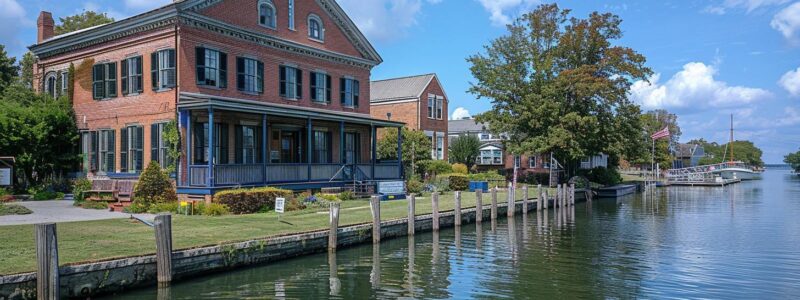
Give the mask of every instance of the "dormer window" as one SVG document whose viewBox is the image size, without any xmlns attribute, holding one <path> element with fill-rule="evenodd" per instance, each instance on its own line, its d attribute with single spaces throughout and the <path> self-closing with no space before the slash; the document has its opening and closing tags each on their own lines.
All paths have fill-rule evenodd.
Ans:
<svg viewBox="0 0 800 300">
<path fill-rule="evenodd" d="M 309 38 L 321 41 L 325 40 L 324 39 L 324 29 L 322 21 L 320 17 L 313 14 L 308 17 L 308 34 Z"/>
<path fill-rule="evenodd" d="M 276 27 L 276 12 L 275 8 L 273 4 L 270 0 L 261 0 L 258 7 L 259 11 L 259 24 L 270 28 L 275 29 Z"/>
</svg>

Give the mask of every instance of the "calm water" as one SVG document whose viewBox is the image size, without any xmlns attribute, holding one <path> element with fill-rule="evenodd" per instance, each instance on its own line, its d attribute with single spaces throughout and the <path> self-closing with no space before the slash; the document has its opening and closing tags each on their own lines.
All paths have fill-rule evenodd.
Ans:
<svg viewBox="0 0 800 300">
<path fill-rule="evenodd" d="M 228 273 L 198 278 L 174 285 L 160 296 L 173 299 L 322 298 L 361 299 L 370 298 L 551 298 L 748 298 L 767 299 L 800 297 L 800 178 L 785 171 L 767 171 L 764 180 L 744 183 L 723 188 L 679 187 L 659 189 L 654 196 L 639 195 L 617 200 L 597 200 L 590 204 L 579 204 L 572 210 L 527 215 L 495 223 L 485 222 L 479 227 L 471 223 L 460 228 L 385 241 L 378 246 L 369 245 L 341 250 L 335 255 L 321 254 Z M 159 296 L 154 288 L 130 293 L 115 298 L 148 299 Z"/>
</svg>

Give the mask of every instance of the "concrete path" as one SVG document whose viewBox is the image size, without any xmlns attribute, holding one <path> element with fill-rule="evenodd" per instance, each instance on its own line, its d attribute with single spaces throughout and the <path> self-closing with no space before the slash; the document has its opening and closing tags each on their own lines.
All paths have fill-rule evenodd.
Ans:
<svg viewBox="0 0 800 300">
<path fill-rule="evenodd" d="M 130 214 L 116 212 L 112 212 L 105 210 L 85 209 L 73 206 L 73 202 L 64 200 L 55 200 L 53 201 L 37 201 L 19 202 L 11 203 L 24 206 L 33 211 L 33 214 L 25 215 L 0 216 L 0 226 L 43 223 L 52 223 L 97 220 L 121 218 L 130 218 Z M 154 215 L 148 214 L 136 214 L 137 217 L 150 221 L 154 220 Z"/>
</svg>

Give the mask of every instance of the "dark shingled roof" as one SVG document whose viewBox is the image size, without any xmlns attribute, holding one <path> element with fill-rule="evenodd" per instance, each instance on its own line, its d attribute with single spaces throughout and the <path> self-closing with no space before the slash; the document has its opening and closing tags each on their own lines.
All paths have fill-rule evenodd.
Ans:
<svg viewBox="0 0 800 300">
<path fill-rule="evenodd" d="M 420 75 L 372 81 L 370 89 L 371 102 L 381 102 L 397 100 L 414 99 L 419 97 L 436 75 L 434 74 L 426 74 Z"/>
</svg>

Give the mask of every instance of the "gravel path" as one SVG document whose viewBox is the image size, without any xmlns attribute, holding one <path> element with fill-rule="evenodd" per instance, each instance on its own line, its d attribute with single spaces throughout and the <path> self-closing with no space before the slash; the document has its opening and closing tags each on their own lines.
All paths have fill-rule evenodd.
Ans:
<svg viewBox="0 0 800 300">
<path fill-rule="evenodd" d="M 53 223 L 83 221 L 124 218 L 130 218 L 130 214 L 115 212 L 111 212 L 107 210 L 103 210 L 85 209 L 73 206 L 73 202 L 64 200 L 56 200 L 52 201 L 37 201 L 19 202 L 11 203 L 24 206 L 33 211 L 33 214 L 25 215 L 0 216 L 0 226 L 43 223 Z M 145 214 L 136 214 L 137 217 L 147 220 L 153 220 L 155 215 Z"/>
</svg>

